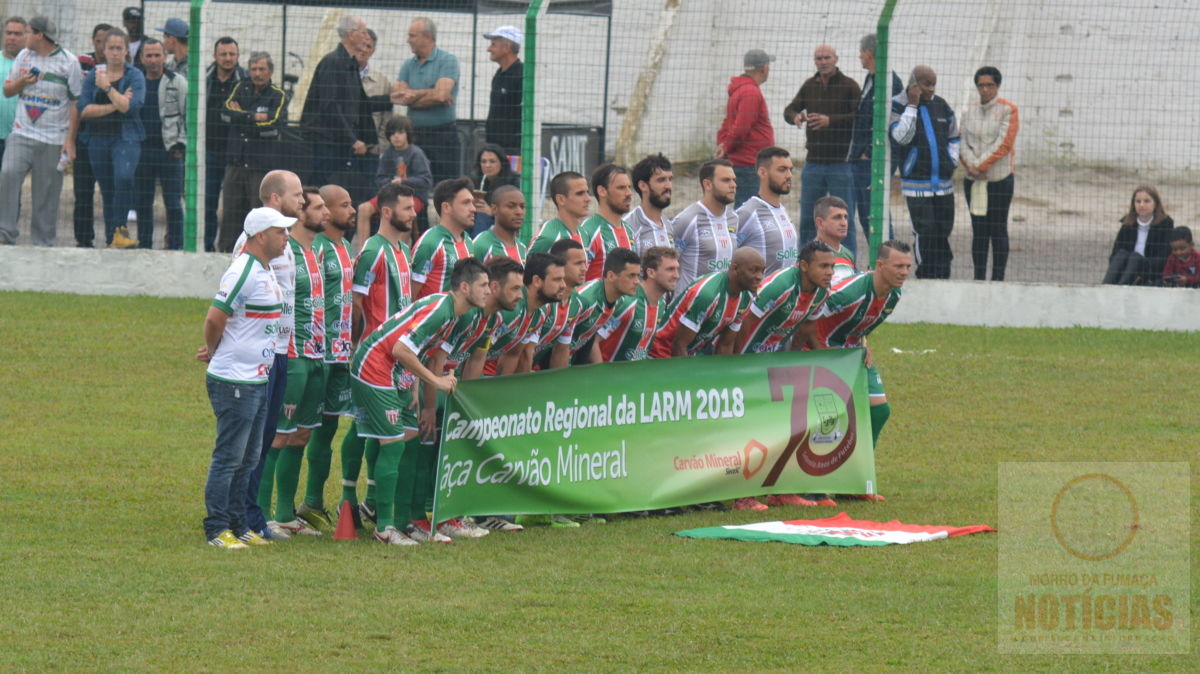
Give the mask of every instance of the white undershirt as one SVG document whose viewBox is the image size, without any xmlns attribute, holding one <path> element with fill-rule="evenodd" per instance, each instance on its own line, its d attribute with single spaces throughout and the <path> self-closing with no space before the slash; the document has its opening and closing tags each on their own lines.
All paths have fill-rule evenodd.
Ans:
<svg viewBox="0 0 1200 674">
<path fill-rule="evenodd" d="M 1137 239 L 1134 250 L 1137 254 L 1144 256 L 1149 231 L 1151 223 L 1149 220 L 1145 221 L 1138 219 L 1137 222 L 1138 229 L 1137 234 Z"/>
</svg>

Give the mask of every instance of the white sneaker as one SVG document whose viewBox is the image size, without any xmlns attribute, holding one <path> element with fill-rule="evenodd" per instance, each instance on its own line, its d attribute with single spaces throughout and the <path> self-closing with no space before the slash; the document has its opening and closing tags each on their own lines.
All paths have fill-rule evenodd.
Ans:
<svg viewBox="0 0 1200 674">
<path fill-rule="evenodd" d="M 282 528 L 285 532 L 291 535 L 302 535 L 319 536 L 323 534 L 320 531 L 311 527 L 303 520 L 298 518 L 288 522 L 276 523 L 278 527 Z"/>
<path fill-rule="evenodd" d="M 403 546 L 413 546 L 418 545 L 418 542 L 402 533 L 393 526 L 387 526 L 383 532 L 376 531 L 373 535 L 376 540 L 385 544 Z"/>
<path fill-rule="evenodd" d="M 491 533 L 489 529 L 481 527 L 472 517 L 464 517 L 460 519 L 462 523 L 471 533 L 471 537 L 476 538 L 481 538 Z"/>
<path fill-rule="evenodd" d="M 290 534 L 276 521 L 268 521 L 263 535 L 270 540 L 286 540 L 291 538 Z M 269 532 L 269 536 L 266 532 Z"/>
<path fill-rule="evenodd" d="M 492 531 L 518 532 L 524 530 L 524 526 L 512 522 L 501 517 L 494 516 L 490 516 L 485 518 L 477 524 L 482 527 Z"/>
<path fill-rule="evenodd" d="M 482 535 L 486 535 L 487 531 L 477 527 L 468 526 L 466 523 L 466 518 L 455 518 L 438 523 L 437 531 L 451 538 L 478 538 L 482 536 L 478 532 L 484 532 Z"/>
<path fill-rule="evenodd" d="M 444 543 L 451 543 L 452 539 L 445 535 L 439 532 L 430 532 L 419 526 L 414 524 L 409 524 L 403 533 L 410 538 L 420 543 L 427 543 L 431 542 Z"/>
</svg>

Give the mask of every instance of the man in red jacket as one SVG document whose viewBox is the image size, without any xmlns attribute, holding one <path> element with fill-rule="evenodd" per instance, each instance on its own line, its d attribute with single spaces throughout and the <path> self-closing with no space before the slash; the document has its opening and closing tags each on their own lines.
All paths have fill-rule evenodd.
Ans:
<svg viewBox="0 0 1200 674">
<path fill-rule="evenodd" d="M 734 209 L 758 192 L 759 185 L 755 165 L 757 153 L 764 148 L 774 145 L 774 134 L 761 86 L 768 78 L 771 63 L 776 59 L 760 49 L 752 49 L 744 55 L 744 74 L 730 78 L 726 116 L 717 134 L 717 158 L 726 158 L 732 163 L 737 182 Z"/>
</svg>

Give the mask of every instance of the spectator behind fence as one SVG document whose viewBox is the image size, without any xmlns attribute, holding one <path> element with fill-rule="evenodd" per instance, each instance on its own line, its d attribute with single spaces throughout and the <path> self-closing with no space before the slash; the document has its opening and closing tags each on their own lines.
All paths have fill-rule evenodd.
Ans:
<svg viewBox="0 0 1200 674">
<path fill-rule="evenodd" d="M 158 29 L 164 36 L 162 41 L 165 51 L 169 52 L 170 57 L 165 66 L 167 70 L 185 76 L 189 75 L 187 71 L 188 66 L 187 59 L 189 51 L 188 44 L 190 30 L 188 23 L 178 18 L 169 18 L 163 27 Z"/>
<path fill-rule="evenodd" d="M 92 30 L 91 36 L 93 48 L 93 52 L 79 54 L 78 59 L 82 70 L 85 75 L 91 71 L 97 64 L 104 62 L 103 52 L 104 44 L 107 35 L 107 31 L 114 27 L 106 23 L 99 23 L 94 26 Z"/>
<path fill-rule="evenodd" d="M 141 7 L 132 6 L 124 9 L 122 13 L 122 19 L 129 46 L 127 53 L 126 60 L 137 68 L 141 68 L 142 64 L 140 50 L 144 34 L 144 17 Z"/>
<path fill-rule="evenodd" d="M 34 245 L 49 246 L 55 245 L 58 209 L 63 173 L 56 168 L 61 159 L 74 160 L 79 114 L 73 102 L 82 89 L 82 73 L 76 57 L 58 45 L 57 26 L 46 17 L 38 16 L 30 20 L 26 48 L 19 53 L 3 86 L 4 96 L 19 96 L 20 100 L 12 130 L 7 139 L 0 177 L 0 244 L 14 244 L 19 235 L 17 222 L 22 184 L 26 175 L 32 173 L 31 235 Z"/>
<path fill-rule="evenodd" d="M 85 143 L 79 141 L 76 145 L 76 158 L 73 164 L 72 179 L 74 199 L 73 216 L 73 226 L 77 247 L 89 248 L 94 246 L 95 228 L 94 201 L 96 181 Z M 92 36 L 93 52 L 79 56 L 82 73 L 85 77 L 98 65 L 104 63 L 104 46 L 108 31 L 114 27 L 106 23 L 100 23 L 93 27 Z"/>
<path fill-rule="evenodd" d="M 23 18 L 14 16 L 7 19 L 4 25 L 3 51 L 0 55 L 0 82 L 6 80 L 13 66 L 20 51 L 25 48 L 28 23 Z M 5 145 L 5 141 L 12 130 L 16 115 L 18 100 L 16 96 L 5 96 L 0 98 L 0 162 L 2 162 Z"/>
<path fill-rule="evenodd" d="M 1124 285 L 1157 285 L 1161 278 L 1170 247 L 1169 241 L 1174 227 L 1173 219 L 1165 213 L 1159 193 L 1153 186 L 1141 185 L 1134 190 L 1128 212 L 1122 219 L 1110 256 L 1108 269 L 1102 283 Z"/>
<path fill-rule="evenodd" d="M 972 253 L 975 280 L 986 280 L 989 244 L 993 252 L 992 281 L 1003 281 L 1009 251 L 1008 222 L 1009 209 L 1014 193 L 1013 163 L 1016 137 L 1019 130 L 1018 110 L 1014 104 L 997 96 L 1003 75 L 995 67 L 985 66 L 976 71 L 974 79 L 980 98 L 980 103 L 970 105 L 963 116 L 960 159 L 967 176 L 963 181 L 964 193 L 971 217 L 973 234 Z"/>
<path fill-rule="evenodd" d="M 374 98 L 378 101 L 386 101 L 386 106 L 369 104 L 360 111 L 361 136 L 368 145 L 368 154 L 377 157 L 389 146 L 385 125 L 394 115 L 390 99 L 391 80 L 382 70 L 370 67 L 370 60 L 374 56 L 378 40 L 376 33 L 368 27 L 362 48 L 356 57 L 360 70 L 361 83 L 368 98 Z M 373 174 L 376 169 L 375 165 L 369 162 L 365 164 Z"/>
<path fill-rule="evenodd" d="M 430 161 L 435 183 L 459 176 L 460 146 L 457 132 L 455 102 L 458 94 L 459 64 L 456 56 L 437 47 L 436 25 L 427 17 L 417 17 L 409 26 L 407 41 L 414 55 L 404 63 L 392 91 L 391 99 L 393 103 L 407 106 L 408 114 Z"/>
<path fill-rule="evenodd" d="M 735 209 L 758 192 L 758 180 L 755 163 L 758 152 L 767 147 L 774 145 L 774 131 L 760 86 L 768 79 L 771 63 L 776 59 L 760 49 L 751 49 L 744 56 L 744 74 L 731 78 L 727 90 L 728 97 L 725 117 L 717 133 L 717 157 L 729 159 L 738 183 L 734 204 Z"/>
<path fill-rule="evenodd" d="M 78 106 L 84 125 L 80 138 L 87 144 L 90 162 L 100 188 L 103 201 L 106 243 L 112 248 L 133 248 L 139 243 L 130 237 L 125 225 L 127 214 L 134 204 L 135 178 L 145 134 L 141 116 L 146 94 L 146 81 L 142 72 L 127 62 L 128 36 L 118 28 L 108 31 L 104 49 L 106 64 L 97 67 L 84 81 Z"/>
<path fill-rule="evenodd" d="M 1200 254 L 1194 250 L 1192 233 L 1188 227 L 1181 226 L 1173 229 L 1169 240 L 1171 254 L 1168 258 L 1163 271 L 1163 285 L 1170 287 L 1188 287 L 1193 288 L 1200 287 Z"/>
<path fill-rule="evenodd" d="M 499 66 L 492 79 L 488 114 L 485 126 L 485 137 L 488 143 L 499 145 L 506 154 L 520 155 L 521 149 L 521 121 L 523 93 L 523 63 L 518 56 L 524 35 L 516 26 L 504 25 L 482 36 L 490 42 L 487 50 L 490 59 Z"/>
<path fill-rule="evenodd" d="M 222 114 L 226 102 L 235 86 L 248 78 L 248 73 L 239 64 L 239 44 L 231 37 L 226 36 L 218 39 L 214 45 L 214 60 L 207 70 L 205 173 L 205 228 L 204 239 L 206 251 L 213 253 L 219 228 L 218 207 L 225 170 L 225 153 L 228 146 L 231 127 Z"/>
<path fill-rule="evenodd" d="M 953 228 L 955 207 L 952 176 L 959 158 L 959 130 L 953 110 L 945 100 L 935 94 L 937 75 L 929 66 L 919 65 L 912 72 L 906 92 L 892 99 L 890 134 L 894 143 L 893 155 L 902 157 L 900 164 L 902 193 L 906 199 L 915 238 L 914 248 L 918 279 L 949 279 L 953 256 L 949 240 Z"/>
<path fill-rule="evenodd" d="M 375 180 L 375 187 L 380 188 L 389 183 L 397 182 L 411 187 L 415 194 L 414 201 L 415 210 L 419 214 L 424 211 L 433 183 L 429 161 L 422 149 L 414 143 L 414 130 L 411 122 L 407 117 L 396 115 L 389 120 L 385 129 L 389 145 L 380 155 Z"/>
<path fill-rule="evenodd" d="M 181 250 L 183 242 L 183 213 L 181 201 L 184 175 L 184 157 L 187 140 L 187 128 L 185 119 L 188 84 L 185 75 L 167 70 L 164 44 L 155 39 L 145 38 L 142 48 L 142 58 L 146 81 L 145 101 L 140 112 L 145 134 L 135 178 L 135 207 L 137 214 L 139 248 L 153 248 L 154 198 L 157 185 L 161 184 L 167 222 L 166 249 Z"/>
<path fill-rule="evenodd" d="M 861 91 L 858 84 L 839 70 L 837 53 L 830 45 L 822 44 L 815 49 L 813 59 L 818 72 L 803 83 L 793 100 L 784 109 L 785 121 L 798 127 L 806 123 L 806 142 L 807 154 L 801 176 L 800 225 L 800 241 L 809 242 L 816 236 L 813 212 L 817 199 L 827 194 L 838 196 L 853 208 L 854 179 L 848 157 Z M 853 237 L 847 237 L 848 247 L 853 251 L 855 247 Z"/>
<path fill-rule="evenodd" d="M 500 144 L 487 143 L 477 153 L 472 177 L 478 187 L 474 192 L 477 212 L 471 236 L 475 236 L 489 229 L 494 223 L 494 215 L 490 206 L 492 193 L 498 188 L 505 185 L 520 187 L 520 175 L 512 170 L 504 149 Z"/>
<path fill-rule="evenodd" d="M 858 219 L 866 241 L 870 246 L 870 196 L 872 141 L 874 118 L 877 35 L 873 33 L 865 35 L 860 41 L 859 56 L 861 65 L 867 72 L 862 86 L 848 155 L 854 179 L 854 198 L 850 205 L 857 213 Z M 898 95 L 903 91 L 903 85 L 899 76 L 892 70 L 891 77 L 891 89 L 888 98 Z M 857 241 L 853 233 L 853 212 L 851 212 L 851 231 L 848 239 L 852 244 Z M 889 239 L 891 235 L 881 237 L 881 241 Z"/>
<path fill-rule="evenodd" d="M 281 130 L 287 123 L 286 96 L 282 89 L 271 82 L 275 64 L 267 52 L 251 52 L 248 62 L 249 79 L 238 82 L 234 87 L 222 111 L 223 120 L 230 125 L 229 139 L 225 154 L 226 164 L 222 190 L 224 197 L 217 248 L 221 252 L 231 251 L 241 231 L 245 217 L 259 201 L 260 186 L 266 174 L 277 166 L 281 149 Z"/>
</svg>

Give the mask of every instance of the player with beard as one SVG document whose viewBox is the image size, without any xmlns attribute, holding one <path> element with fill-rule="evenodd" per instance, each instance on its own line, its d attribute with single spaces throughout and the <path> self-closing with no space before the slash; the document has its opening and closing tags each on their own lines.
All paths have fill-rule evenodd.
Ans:
<svg viewBox="0 0 1200 674">
<path fill-rule="evenodd" d="M 633 249 L 632 238 L 622 219 L 630 210 L 632 203 L 632 183 L 626 168 L 613 164 L 603 164 L 595 169 L 591 178 L 592 192 L 598 202 L 598 212 L 583 222 L 579 228 L 589 262 L 585 277 L 588 281 L 601 279 L 604 275 L 605 258 L 609 251 L 618 248 Z"/>
<path fill-rule="evenodd" d="M 524 294 L 513 310 L 500 312 L 500 323 L 493 333 L 487 349 L 483 370 L 483 376 L 497 376 L 530 371 L 532 350 L 524 347 L 537 339 L 546 315 L 541 309 L 545 306 L 560 303 L 565 289 L 563 260 L 548 253 L 531 253 L 524 267 Z"/>
<path fill-rule="evenodd" d="M 583 283 L 586 270 L 586 256 L 580 243 L 572 239 L 560 239 L 550 248 L 550 254 L 562 260 L 564 268 L 564 289 L 560 301 L 542 306 L 537 340 L 529 345 L 532 367 L 539 370 L 565 367 L 570 364 L 570 349 L 575 320 L 579 310 L 579 299 L 574 297 L 574 290 Z"/>
<path fill-rule="evenodd" d="M 674 246 L 670 231 L 671 220 L 662 212 L 671 205 L 673 172 L 670 160 L 661 154 L 646 156 L 633 167 L 631 181 L 642 203 L 624 218 L 625 224 L 635 242 L 636 251 L 643 256 L 649 248 L 659 246 Z"/>
<path fill-rule="evenodd" d="M 579 227 L 587 217 L 590 206 L 590 199 L 587 180 L 579 173 L 572 171 L 564 171 L 554 176 L 550 183 L 549 190 L 550 196 L 557 209 L 556 217 L 544 223 L 529 248 L 529 252 L 548 252 L 553 244 L 560 239 L 568 238 L 584 244 Z"/>
<path fill-rule="evenodd" d="M 793 179 L 793 166 L 788 150 L 771 146 L 758 151 L 756 162 L 756 169 L 759 181 L 759 193 L 749 198 L 736 212 L 738 221 L 737 238 L 738 245 L 752 247 L 759 251 L 766 263 L 765 274 L 770 275 L 777 271 L 795 266 L 799 247 L 796 227 L 791 223 L 786 210 L 781 203 L 781 197 L 790 193 Z"/>
<path fill-rule="evenodd" d="M 573 298 L 579 301 L 572 331 L 571 354 L 573 364 L 602 363 L 602 359 L 596 334 L 610 320 L 618 301 L 636 294 L 641 271 L 640 260 L 637 254 L 626 248 L 614 248 L 607 254 L 603 278 L 588 281 L 573 292 Z"/>
<path fill-rule="evenodd" d="M 601 357 L 604 362 L 639 360 L 649 358 L 651 345 L 660 320 L 666 318 L 667 296 L 675 292 L 679 278 L 678 252 L 673 248 L 665 246 L 653 246 L 643 251 L 641 270 L 642 279 L 634 295 L 620 300 L 610 319 L 598 332 Z"/>
<path fill-rule="evenodd" d="M 732 165 L 727 159 L 715 159 L 703 164 L 698 173 L 703 194 L 702 199 L 689 206 L 676 216 L 671 225 L 671 235 L 680 254 L 681 283 L 685 288 L 706 274 L 728 270 L 735 247 L 734 237 L 738 223 L 736 214 L 730 206 L 734 202 L 736 191 L 736 180 Z"/>
<path fill-rule="evenodd" d="M 527 253 L 527 246 L 520 240 L 519 235 L 525 218 L 526 202 L 524 195 L 517 187 L 510 185 L 501 185 L 489 195 L 495 221 L 492 227 L 475 238 L 471 244 L 472 255 L 486 264 L 495 257 L 503 256 L 523 264 Z"/>
<path fill-rule="evenodd" d="M 356 260 L 353 287 L 353 339 L 356 344 L 372 332 L 385 320 L 408 306 L 412 300 L 409 259 L 409 252 L 401 237 L 411 233 L 416 219 L 413 188 L 401 184 L 389 183 L 380 189 L 377 198 L 380 215 L 379 231 L 367 239 L 359 256 Z M 367 458 L 367 498 L 356 510 L 362 517 L 374 522 L 374 463 L 379 447 L 378 442 L 364 442 L 357 434 L 357 421 L 352 424 L 341 449 L 343 484 L 342 499 L 358 505 L 357 484 L 364 452 Z"/>
<path fill-rule="evenodd" d="M 469 178 L 459 178 L 440 182 L 434 188 L 432 198 L 433 206 L 440 223 L 423 233 L 412 252 L 412 280 L 415 299 L 432 294 L 446 292 L 451 288 L 451 272 L 458 260 L 471 257 L 470 239 L 466 234 L 474 225 L 475 207 L 473 192 L 473 184 Z"/>
<path fill-rule="evenodd" d="M 739 332 L 737 353 L 758 353 L 794 350 L 807 345 L 812 324 L 829 293 L 834 273 L 834 252 L 822 241 L 812 241 L 803 248 L 797 264 L 769 275 L 763 282 L 743 321 L 743 328 Z"/>
<path fill-rule="evenodd" d="M 295 498 L 304 451 L 312 429 L 320 425 L 325 388 L 324 356 L 326 351 L 324 285 L 323 273 L 312 246 L 316 235 L 324 231 L 329 212 L 316 187 L 304 187 L 304 203 L 299 221 L 292 229 L 289 242 L 295 261 L 294 299 L 295 321 L 288 348 L 288 379 L 273 441 L 260 479 L 258 505 L 265 512 L 269 511 L 273 485 L 277 493 L 274 516 L 267 526 L 280 528 L 289 534 L 320 535 L 319 531 L 295 515 Z"/>
<path fill-rule="evenodd" d="M 672 308 L 670 316 L 656 334 L 650 355 L 655 358 L 679 357 L 706 354 L 729 354 L 734 352 L 736 334 L 741 328 L 742 317 L 754 297 L 762 280 L 764 263 L 760 253 L 753 248 L 741 247 L 734 252 L 730 268 L 726 271 L 709 274 L 697 280 L 682 293 Z"/>
</svg>

